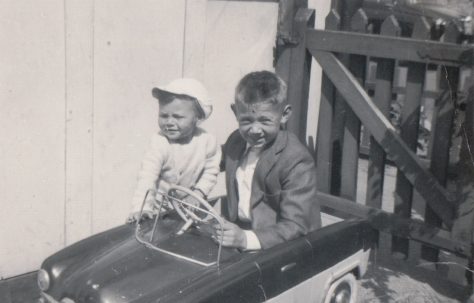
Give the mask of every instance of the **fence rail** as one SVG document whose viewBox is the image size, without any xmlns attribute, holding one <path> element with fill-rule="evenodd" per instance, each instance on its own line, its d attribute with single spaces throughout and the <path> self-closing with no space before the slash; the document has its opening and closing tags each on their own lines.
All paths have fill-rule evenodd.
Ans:
<svg viewBox="0 0 474 303">
<path fill-rule="evenodd" d="M 459 195 L 459 179 L 467 180 L 466 176 L 456 175 L 455 167 L 459 163 L 460 152 L 470 142 L 462 137 L 462 128 L 474 115 L 466 117 L 465 104 L 474 101 L 465 97 L 466 90 L 474 81 L 472 71 L 474 52 L 472 37 L 461 33 L 457 23 L 448 24 L 441 33 L 433 22 L 423 17 L 411 18 L 414 23 L 407 25 L 407 20 L 400 21 L 393 15 L 383 16 L 383 20 L 377 19 L 379 15 L 368 16 L 363 8 L 352 7 L 352 12 L 345 12 L 342 17 L 333 9 L 326 19 L 326 30 L 313 30 L 314 12 L 305 8 L 297 11 L 293 28 L 295 37 L 299 40 L 291 60 L 291 71 L 296 73 L 289 80 L 289 100 L 296 109 L 298 122 L 289 126 L 303 141 L 306 137 L 306 119 L 303 115 L 307 110 L 311 57 L 316 59 L 323 69 L 316 156 L 319 194 L 324 209 L 368 217 L 375 228 L 392 234 L 392 243 L 384 243 L 394 252 L 399 252 L 409 258 L 437 261 L 439 249 L 467 258 L 473 258 L 472 239 L 474 212 L 474 194 Z M 383 209 L 384 177 L 388 165 L 396 165 L 397 171 L 392 210 Z M 367 152 L 368 172 L 365 200 L 355 203 L 358 186 L 359 157 L 362 148 Z M 408 238 L 424 245 L 416 250 Z M 430 150 L 422 154 L 419 145 Z M 474 184 L 474 164 L 471 179 Z M 361 133 L 365 134 L 365 139 L 361 141 Z"/>
</svg>

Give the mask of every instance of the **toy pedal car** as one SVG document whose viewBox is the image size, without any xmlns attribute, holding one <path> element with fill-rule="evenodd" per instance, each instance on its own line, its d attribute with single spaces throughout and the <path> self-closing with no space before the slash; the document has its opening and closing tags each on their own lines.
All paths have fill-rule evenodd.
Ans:
<svg viewBox="0 0 474 303">
<path fill-rule="evenodd" d="M 185 188 L 174 185 L 158 208 L 158 213 L 153 220 L 138 220 L 135 225 L 126 224 L 87 238 L 61 250 L 44 261 L 38 274 L 38 284 L 41 290 L 42 302 L 78 303 L 83 302 L 120 303 L 161 302 L 353 302 L 357 300 L 357 279 L 365 273 L 371 247 L 375 244 L 376 233 L 365 220 L 341 221 L 322 228 L 297 239 L 286 242 L 266 250 L 251 252 L 222 247 L 213 237 L 209 224 L 221 224 L 221 218 L 208 203 Z M 200 203 L 192 203 L 182 197 L 191 197 Z M 164 205 L 172 205 L 172 209 L 164 211 Z"/>
</svg>

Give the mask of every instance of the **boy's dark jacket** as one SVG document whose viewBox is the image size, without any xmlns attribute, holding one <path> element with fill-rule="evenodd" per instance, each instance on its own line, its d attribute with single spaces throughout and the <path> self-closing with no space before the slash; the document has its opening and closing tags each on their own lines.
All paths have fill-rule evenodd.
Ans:
<svg viewBox="0 0 474 303">
<path fill-rule="evenodd" d="M 252 182 L 251 201 L 252 230 L 256 233 L 262 248 L 264 249 L 305 234 L 321 226 L 320 205 L 317 196 L 315 165 L 313 159 L 306 148 L 299 141 L 295 135 L 287 131 L 281 130 L 273 143 L 262 152 L 256 167 Z M 222 212 L 227 219 L 234 222 L 238 220 L 238 201 L 237 182 L 235 176 L 243 154 L 246 148 L 246 142 L 237 130 L 231 134 L 223 148 L 223 163 L 226 174 L 227 201 L 223 201 Z"/>
</svg>

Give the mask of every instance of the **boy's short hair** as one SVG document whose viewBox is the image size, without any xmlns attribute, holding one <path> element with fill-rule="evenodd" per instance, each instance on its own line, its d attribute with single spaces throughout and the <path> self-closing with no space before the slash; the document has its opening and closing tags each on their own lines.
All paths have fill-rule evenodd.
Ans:
<svg viewBox="0 0 474 303">
<path fill-rule="evenodd" d="M 267 102 L 277 105 L 285 104 L 287 100 L 287 86 L 285 82 L 273 72 L 267 71 L 258 71 L 256 72 L 252 72 L 243 77 L 238 84 L 235 91 L 235 102 L 250 104 L 256 103 Z"/>
</svg>

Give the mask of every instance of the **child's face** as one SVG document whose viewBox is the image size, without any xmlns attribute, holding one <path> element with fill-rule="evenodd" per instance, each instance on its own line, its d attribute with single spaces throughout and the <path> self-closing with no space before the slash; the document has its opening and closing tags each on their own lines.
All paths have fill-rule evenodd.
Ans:
<svg viewBox="0 0 474 303">
<path fill-rule="evenodd" d="M 159 118 L 158 123 L 163 135 L 167 137 L 172 142 L 187 142 L 192 137 L 197 125 L 198 120 L 195 106 L 192 101 L 176 98 L 173 101 L 164 103 L 160 102 L 159 111 Z"/>
<path fill-rule="evenodd" d="M 239 124 L 239 131 L 248 144 L 255 147 L 261 147 L 274 140 L 280 130 L 280 125 L 288 120 L 291 113 L 291 107 L 289 106 L 276 105 L 268 102 L 264 102 L 252 104 L 248 104 L 241 102 L 237 102 L 231 106 Z"/>
</svg>

